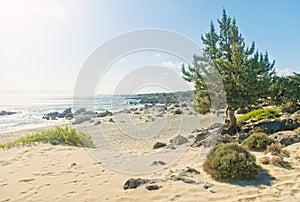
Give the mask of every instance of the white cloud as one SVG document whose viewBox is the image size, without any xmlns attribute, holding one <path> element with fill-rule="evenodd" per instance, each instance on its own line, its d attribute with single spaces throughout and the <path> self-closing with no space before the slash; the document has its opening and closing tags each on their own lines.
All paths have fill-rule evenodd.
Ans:
<svg viewBox="0 0 300 202">
<path fill-rule="evenodd" d="M 162 65 L 167 67 L 174 68 L 181 68 L 181 67 L 183 63 L 182 62 L 178 63 L 175 63 L 171 61 L 165 61 L 167 62 L 163 62 Z"/>
<path fill-rule="evenodd" d="M 276 70 L 277 74 L 277 75 L 282 76 L 287 76 L 292 74 L 292 70 L 290 68 L 287 68 L 283 69 L 278 69 Z"/>
</svg>

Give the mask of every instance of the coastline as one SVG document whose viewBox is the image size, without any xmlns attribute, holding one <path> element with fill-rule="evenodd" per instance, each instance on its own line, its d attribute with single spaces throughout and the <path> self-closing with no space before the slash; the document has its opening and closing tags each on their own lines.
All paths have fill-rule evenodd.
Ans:
<svg viewBox="0 0 300 202">
<path fill-rule="evenodd" d="M 170 106 L 168 110 L 162 111 L 161 107 L 153 108 L 149 115 L 149 110 L 131 108 L 124 111 L 102 117 L 95 117 L 90 120 L 76 125 L 62 124 L 7 133 L 2 137 L 15 138 L 31 133 L 62 126 L 71 126 L 93 136 L 94 128 L 105 133 L 96 143 L 101 148 L 101 144 L 106 139 L 114 146 L 130 154 L 145 156 L 150 152 L 165 154 L 165 159 L 156 158 L 156 164 L 150 165 L 147 161 L 144 168 L 155 168 L 154 172 L 134 174 L 129 172 L 122 166 L 120 170 L 110 166 L 104 159 L 113 160 L 124 167 L 129 163 L 134 164 L 127 156 L 116 155 L 107 149 L 107 154 L 99 153 L 104 155 L 103 161 L 93 155 L 89 149 L 77 147 L 36 143 L 32 146 L 20 147 L 0 150 L 0 192 L 1 190 L 0 201 L 120 201 L 124 202 L 139 201 L 156 201 L 160 202 L 173 201 L 184 201 L 188 202 L 199 201 L 287 201 L 296 201 L 300 199 L 300 186 L 299 182 L 300 164 L 299 154 L 300 150 L 300 143 L 296 143 L 286 147 L 291 154 L 290 158 L 284 159 L 290 163 L 293 169 L 280 168 L 273 165 L 263 165 L 258 160 L 263 156 L 263 152 L 251 152 L 256 156 L 258 164 L 264 169 L 255 180 L 228 182 L 221 182 L 213 180 L 203 169 L 203 165 L 204 150 L 203 146 L 197 147 L 189 147 L 193 140 L 189 139 L 187 144 L 177 145 L 175 150 L 164 148 L 153 149 L 153 144 L 158 141 L 168 143 L 170 139 L 179 134 L 187 137 L 191 135 L 191 130 L 204 128 L 211 125 L 211 119 L 218 118 L 222 121 L 222 117 L 200 117 L 189 112 L 187 108 L 181 107 L 181 114 Z M 144 184 L 135 189 L 124 190 L 125 181 L 132 179 L 157 179 L 158 190 L 148 190 Z M 180 178 L 172 177 L 188 168 L 195 169 L 201 173 L 185 173 L 188 180 L 183 182 Z M 180 151 L 181 146 L 186 148 L 174 162 L 169 161 L 168 151 Z M 135 135 L 138 130 L 132 126 L 132 122 L 145 133 L 144 140 L 127 134 Z M 162 123 L 164 129 L 158 132 L 150 125 Z M 159 160 L 168 163 L 166 166 L 160 165 Z M 151 137 L 151 132 L 159 135 Z M 178 130 L 178 126 L 182 126 L 182 130 Z M 200 122 L 195 124 L 195 120 Z M 99 124 L 95 125 L 98 120 Z"/>
</svg>

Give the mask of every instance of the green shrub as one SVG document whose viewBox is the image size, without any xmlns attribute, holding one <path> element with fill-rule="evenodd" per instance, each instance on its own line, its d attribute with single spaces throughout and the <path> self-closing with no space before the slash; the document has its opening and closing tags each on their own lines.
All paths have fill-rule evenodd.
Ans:
<svg viewBox="0 0 300 202">
<path fill-rule="evenodd" d="M 263 133 L 253 133 L 255 134 L 251 134 L 246 140 L 244 140 L 242 144 L 247 148 L 251 150 L 257 150 L 266 149 L 268 145 L 275 142 L 275 140 L 274 139 L 269 137 L 267 134 Z"/>
<path fill-rule="evenodd" d="M 229 143 L 227 144 L 220 144 L 215 147 L 207 154 L 206 159 L 203 165 L 204 171 L 211 175 L 212 178 L 218 180 L 242 180 L 253 179 L 258 173 L 258 167 L 256 164 L 256 159 L 254 155 L 253 155 L 242 146 L 241 146 L 236 143 Z"/>
<path fill-rule="evenodd" d="M 254 118 L 259 120 L 260 119 L 269 118 L 267 119 L 279 117 L 280 116 L 279 112 L 280 114 L 279 110 L 277 110 L 273 108 L 263 108 L 265 109 L 260 109 L 254 110 L 246 114 L 241 116 L 238 118 L 238 122 L 243 122 L 248 120 L 252 118 Z"/>
<path fill-rule="evenodd" d="M 218 141 L 222 143 L 229 143 L 236 142 L 236 141 L 232 136 L 228 134 L 223 134 L 225 135 L 222 135 L 218 137 Z"/>
<path fill-rule="evenodd" d="M 253 128 L 250 132 L 251 134 L 256 133 L 266 133 L 269 131 L 266 129 L 264 129 L 260 127 L 257 127 Z"/>
<path fill-rule="evenodd" d="M 44 143 L 68 145 L 82 147 L 87 147 L 91 148 L 95 147 L 91 137 L 90 136 L 83 133 L 79 132 L 75 129 L 70 128 L 66 127 L 66 128 L 57 127 L 56 129 L 42 131 L 42 132 L 25 136 L 18 139 L 14 141 L 2 144 L 0 144 L 0 148 L 9 148 L 17 146 L 28 146 L 36 142 Z"/>
</svg>

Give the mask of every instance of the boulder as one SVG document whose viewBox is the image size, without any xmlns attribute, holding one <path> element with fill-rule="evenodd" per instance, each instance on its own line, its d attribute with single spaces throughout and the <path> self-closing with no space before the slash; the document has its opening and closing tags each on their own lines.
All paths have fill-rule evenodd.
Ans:
<svg viewBox="0 0 300 202">
<path fill-rule="evenodd" d="M 281 132 L 274 133 L 274 134 L 269 137 L 271 137 L 278 141 L 281 144 L 287 146 L 295 143 L 300 142 L 300 135 L 299 135 L 292 131 L 279 131 Z"/>
<path fill-rule="evenodd" d="M 183 114 L 183 110 L 182 112 L 181 108 L 177 108 L 175 109 L 171 112 L 175 115 L 178 115 Z"/>
<path fill-rule="evenodd" d="M 112 112 L 111 112 L 107 110 L 104 112 L 97 113 L 97 117 L 103 117 L 108 116 L 112 116 Z"/>
<path fill-rule="evenodd" d="M 71 123 L 75 125 L 77 124 L 80 124 L 84 122 L 92 120 L 91 119 L 91 117 L 89 116 L 81 116 L 79 117 L 78 117 Z"/>
<path fill-rule="evenodd" d="M 76 116 L 85 112 L 86 112 L 86 109 L 84 108 L 81 108 L 77 109 L 74 113 L 75 117 Z"/>
<path fill-rule="evenodd" d="M 175 145 L 180 145 L 184 144 L 188 142 L 188 139 L 180 135 L 177 136 L 170 140 L 170 144 L 171 143 Z"/>
<path fill-rule="evenodd" d="M 160 188 L 160 186 L 156 185 L 148 185 L 147 184 L 146 189 L 150 191 L 155 190 L 161 189 Z"/>
<path fill-rule="evenodd" d="M 182 103 L 181 106 L 183 108 L 187 107 L 189 106 L 185 103 Z"/>
<path fill-rule="evenodd" d="M 166 145 L 166 144 L 161 142 L 157 142 L 153 145 L 153 149 L 157 149 L 163 147 L 167 146 Z"/>
<path fill-rule="evenodd" d="M 146 179 L 136 178 L 138 179 L 130 178 L 132 179 L 127 180 L 124 185 L 123 188 L 124 190 L 131 189 L 135 189 L 140 186 L 149 182 L 150 181 Z"/>
</svg>

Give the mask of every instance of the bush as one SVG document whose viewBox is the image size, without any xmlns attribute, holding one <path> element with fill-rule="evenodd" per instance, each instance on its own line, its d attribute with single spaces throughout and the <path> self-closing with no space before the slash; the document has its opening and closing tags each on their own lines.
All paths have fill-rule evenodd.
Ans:
<svg viewBox="0 0 300 202">
<path fill-rule="evenodd" d="M 279 143 L 272 143 L 271 145 L 267 146 L 266 152 L 264 153 L 272 153 L 270 154 L 284 157 L 289 157 L 290 155 L 288 151 L 281 148 L 284 148 L 282 147 L 284 146 Z"/>
<path fill-rule="evenodd" d="M 292 169 L 292 168 L 289 162 L 284 161 L 284 159 L 282 157 L 278 156 L 273 156 L 271 160 L 271 163 L 276 166 L 279 167 L 288 169 Z"/>
<path fill-rule="evenodd" d="M 219 144 L 214 148 L 207 154 L 206 159 L 203 165 L 203 170 L 210 174 L 213 179 L 220 180 L 246 180 L 255 178 L 258 173 L 258 167 L 255 162 L 256 162 L 256 158 L 242 146 L 241 146 L 236 143 L 230 143 L 226 144 Z"/>
<path fill-rule="evenodd" d="M 257 150 L 266 149 L 268 145 L 275 142 L 275 140 L 274 139 L 269 137 L 267 134 L 263 133 L 253 133 L 255 134 L 251 134 L 246 140 L 244 140 L 242 144 L 247 148 L 251 150 Z"/>
<path fill-rule="evenodd" d="M 91 137 L 90 136 L 83 133 L 78 132 L 76 129 L 68 128 L 69 127 L 63 128 L 58 127 L 55 129 L 42 131 L 42 132 L 25 136 L 18 139 L 14 141 L 2 144 L 0 144 L 0 148 L 9 148 L 17 146 L 28 146 L 36 142 L 44 143 L 57 144 L 69 145 L 73 146 L 86 147 L 92 148 L 95 147 Z"/>
<path fill-rule="evenodd" d="M 252 118 L 259 119 L 257 120 L 262 119 L 269 118 L 267 119 L 279 117 L 280 116 L 279 111 L 273 108 L 263 108 L 265 109 L 260 109 L 254 110 L 244 115 L 243 115 L 238 118 L 238 122 L 243 122 L 248 120 Z"/>
<path fill-rule="evenodd" d="M 236 142 L 236 141 L 232 136 L 228 134 L 223 134 L 225 135 L 222 135 L 218 137 L 218 141 L 222 143 L 229 143 Z"/>
<path fill-rule="evenodd" d="M 261 163 L 265 165 L 266 165 L 270 164 L 270 158 L 268 157 L 263 157 L 259 159 L 260 163 Z"/>
<path fill-rule="evenodd" d="M 250 132 L 251 134 L 256 133 L 266 133 L 269 131 L 266 129 L 264 129 L 260 127 L 257 127 L 253 128 Z"/>
</svg>

